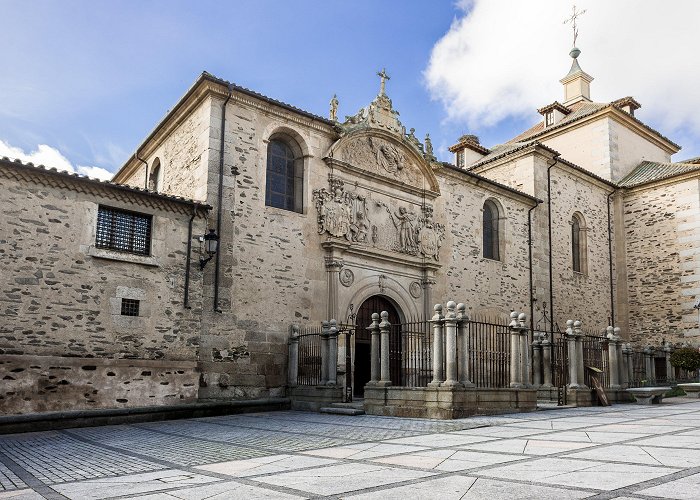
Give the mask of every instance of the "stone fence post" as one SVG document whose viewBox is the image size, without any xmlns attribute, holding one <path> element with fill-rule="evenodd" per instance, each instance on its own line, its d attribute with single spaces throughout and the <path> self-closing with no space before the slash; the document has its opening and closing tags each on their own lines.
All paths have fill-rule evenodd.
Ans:
<svg viewBox="0 0 700 500">
<path fill-rule="evenodd" d="M 620 381 L 621 387 L 625 388 L 630 387 L 629 370 L 628 365 L 629 361 L 628 348 L 628 344 L 624 343 L 620 343 L 620 358 L 621 362 L 620 369 Z"/>
<path fill-rule="evenodd" d="M 666 343 L 663 348 L 665 359 L 666 364 L 667 382 L 675 381 L 674 367 L 671 365 L 670 358 L 672 352 L 672 348 L 670 344 Z"/>
<path fill-rule="evenodd" d="M 541 342 L 542 348 L 542 357 L 543 383 L 542 387 L 547 388 L 552 388 L 552 349 L 553 345 L 551 337 L 551 333 L 543 333 Z"/>
<path fill-rule="evenodd" d="M 297 387 L 298 371 L 299 349 L 299 325 L 292 325 L 288 346 L 288 387 Z"/>
<path fill-rule="evenodd" d="M 608 340 L 608 353 L 609 361 L 608 365 L 609 371 L 609 379 L 610 389 L 615 390 L 621 390 L 620 379 L 620 356 L 618 351 L 619 349 L 620 340 L 619 333 L 620 329 L 608 325 L 606 336 Z"/>
<path fill-rule="evenodd" d="M 510 316 L 511 320 L 509 324 L 510 332 L 511 349 L 510 358 L 510 388 L 523 388 L 521 361 L 521 355 L 520 351 L 521 347 L 521 330 L 517 312 L 513 311 Z"/>
<path fill-rule="evenodd" d="M 532 368 L 530 356 L 529 333 L 529 329 L 526 325 L 526 314 L 521 312 L 518 316 L 518 320 L 520 331 L 520 354 L 521 382 L 524 387 L 531 387 L 532 383 L 531 380 L 532 380 L 531 376 Z"/>
<path fill-rule="evenodd" d="M 542 385 L 542 376 L 543 372 L 542 368 L 542 340 L 539 333 L 533 333 L 532 352 L 532 357 L 533 377 L 532 382 L 534 387 L 537 388 Z"/>
<path fill-rule="evenodd" d="M 634 381 L 634 351 L 630 343 L 626 343 L 627 355 L 627 362 L 628 382 L 628 386 L 631 387 Z"/>
<path fill-rule="evenodd" d="M 457 316 L 455 312 L 457 304 L 453 301 L 448 301 L 446 305 L 447 307 L 447 313 L 444 320 L 445 349 L 446 357 L 446 378 L 443 386 L 456 387 L 460 385 L 458 379 L 457 350 Z"/>
<path fill-rule="evenodd" d="M 443 308 L 441 304 L 436 304 L 434 307 L 435 314 L 431 321 L 433 324 L 433 344 L 432 348 L 433 364 L 433 378 L 429 385 L 429 386 L 434 387 L 440 386 L 444 378 L 443 375 L 443 331 L 444 317 L 441 312 Z"/>
<path fill-rule="evenodd" d="M 370 332 L 371 338 L 371 363 L 370 367 L 371 371 L 370 384 L 374 385 L 379 382 L 381 366 L 380 351 L 380 334 L 379 321 L 380 317 L 379 313 L 372 313 L 372 324 L 367 328 Z"/>
<path fill-rule="evenodd" d="M 580 388 L 585 389 L 589 388 L 585 384 L 585 368 L 584 361 L 583 342 L 582 323 L 580 320 L 576 320 L 573 325 L 574 331 L 576 338 L 576 342 L 577 364 L 578 374 L 577 378 Z"/>
<path fill-rule="evenodd" d="M 581 387 L 581 385 L 578 379 L 578 361 L 576 335 L 573 328 L 574 322 L 573 320 L 567 320 L 567 327 L 565 335 L 566 336 L 568 353 L 569 377 L 569 382 L 568 387 L 572 389 L 577 389 Z"/>
<path fill-rule="evenodd" d="M 320 378 L 319 385 L 326 385 L 328 378 L 328 362 L 329 358 L 328 347 L 330 324 L 329 322 L 324 320 L 322 323 L 321 342 L 321 374 Z"/>
<path fill-rule="evenodd" d="M 647 381 L 650 385 L 654 385 L 656 377 L 655 376 L 655 369 L 654 362 L 655 350 L 652 346 L 648 346 L 644 349 L 645 365 L 645 374 Z"/>
<path fill-rule="evenodd" d="M 388 311 L 381 311 L 381 321 L 379 325 L 380 333 L 380 355 L 381 359 L 380 368 L 380 378 L 379 385 L 386 386 L 391 386 L 390 369 L 390 362 L 389 358 L 390 354 L 389 343 L 390 329 L 391 325 L 388 319 Z"/>
<path fill-rule="evenodd" d="M 331 318 L 330 323 L 328 342 L 328 368 L 327 385 L 336 385 L 337 381 L 338 350 L 338 334 L 337 321 Z"/>
<path fill-rule="evenodd" d="M 470 380 L 471 372 L 469 364 L 469 349 L 468 338 L 469 330 L 468 323 L 469 319 L 466 313 L 466 305 L 460 302 L 457 306 L 457 339 L 458 361 L 458 370 L 459 382 L 466 387 L 474 387 L 475 384 Z"/>
</svg>

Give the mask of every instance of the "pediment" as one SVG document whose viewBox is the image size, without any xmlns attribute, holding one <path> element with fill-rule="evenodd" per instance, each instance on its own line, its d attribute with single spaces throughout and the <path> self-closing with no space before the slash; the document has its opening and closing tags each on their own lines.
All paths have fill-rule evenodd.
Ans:
<svg viewBox="0 0 700 500">
<path fill-rule="evenodd" d="M 374 129 L 367 129 L 344 136 L 338 140 L 331 148 L 327 157 L 328 162 L 340 162 L 353 168 L 360 172 L 364 172 L 379 180 L 384 179 L 391 184 L 397 183 L 422 191 L 429 191 L 435 194 L 439 194 L 439 186 L 430 164 L 409 144 L 390 133 Z"/>
</svg>

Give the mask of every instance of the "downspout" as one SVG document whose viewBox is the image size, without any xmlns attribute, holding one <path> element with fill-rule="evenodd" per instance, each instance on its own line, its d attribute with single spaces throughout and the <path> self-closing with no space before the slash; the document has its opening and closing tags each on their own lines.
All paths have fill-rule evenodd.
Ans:
<svg viewBox="0 0 700 500">
<path fill-rule="evenodd" d="M 138 150 L 136 150 L 135 155 L 134 155 L 136 160 L 141 162 L 144 164 L 145 168 L 145 174 L 144 189 L 147 190 L 148 188 L 148 165 L 146 161 L 140 158 L 138 154 Z"/>
<path fill-rule="evenodd" d="M 528 247 L 529 269 L 529 281 L 530 321 L 530 330 L 534 332 L 534 302 L 535 300 L 533 294 L 533 273 L 532 250 L 532 227 L 531 214 L 533 210 L 539 206 L 540 200 L 537 204 L 528 210 Z"/>
<path fill-rule="evenodd" d="M 609 264 L 609 277 L 610 297 L 611 319 L 611 326 L 615 327 L 615 313 L 614 304 L 613 281 L 613 272 L 612 249 L 612 229 L 611 225 L 612 221 L 610 204 L 611 198 L 615 193 L 613 190 L 607 197 L 608 235 Z"/>
<path fill-rule="evenodd" d="M 224 164 L 225 133 L 226 115 L 226 107 L 232 95 L 232 85 L 229 83 L 228 92 L 228 96 L 222 104 L 220 153 L 217 201 L 217 224 L 216 231 L 219 238 L 219 247 L 215 259 L 214 295 L 213 308 L 215 312 L 222 312 L 219 305 L 220 270 L 222 247 L 222 235 L 221 231 L 223 194 Z"/>
<path fill-rule="evenodd" d="M 187 249 L 186 264 L 185 274 L 184 293 L 184 308 L 189 309 L 191 308 L 189 302 L 189 288 L 190 278 L 191 256 L 192 237 L 193 221 L 196 215 L 196 206 L 193 206 L 192 210 L 192 214 L 189 220 L 188 231 Z"/>
<path fill-rule="evenodd" d="M 548 214 L 548 228 L 549 250 L 549 288 L 550 310 L 550 332 L 554 332 L 554 314 L 553 291 L 553 273 L 552 250 L 552 218 L 551 195 L 551 170 L 557 163 L 557 158 L 561 155 L 557 154 L 552 158 L 553 164 L 548 165 L 547 174 L 547 192 Z"/>
</svg>

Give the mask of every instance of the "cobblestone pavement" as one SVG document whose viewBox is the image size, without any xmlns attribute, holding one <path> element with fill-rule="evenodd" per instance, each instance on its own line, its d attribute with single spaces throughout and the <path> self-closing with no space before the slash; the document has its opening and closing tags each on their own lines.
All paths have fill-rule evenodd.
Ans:
<svg viewBox="0 0 700 500">
<path fill-rule="evenodd" d="M 352 417 L 296 412 L 272 412 L 163 422 L 52 431 L 0 436 L 0 499 L 99 499 L 103 498 L 186 499 L 329 498 L 408 499 L 439 498 L 445 500 L 466 498 L 551 499 L 700 498 L 700 400 L 672 398 L 657 406 L 618 405 L 607 408 L 582 408 L 447 421 L 360 416 Z"/>
</svg>

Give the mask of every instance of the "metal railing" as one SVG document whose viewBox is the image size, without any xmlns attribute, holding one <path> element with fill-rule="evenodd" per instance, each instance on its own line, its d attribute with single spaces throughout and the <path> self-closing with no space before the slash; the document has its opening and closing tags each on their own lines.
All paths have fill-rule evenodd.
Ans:
<svg viewBox="0 0 700 500">
<path fill-rule="evenodd" d="M 309 326 L 301 328 L 298 338 L 299 344 L 297 384 L 304 386 L 311 386 L 318 385 L 321 380 L 322 354 L 322 343 L 321 336 L 323 327 L 319 326 Z"/>
<path fill-rule="evenodd" d="M 490 323 L 478 321 L 467 321 L 469 375 L 472 383 L 479 387 L 501 388 L 509 387 L 510 381 L 510 330 L 507 324 Z"/>
</svg>

